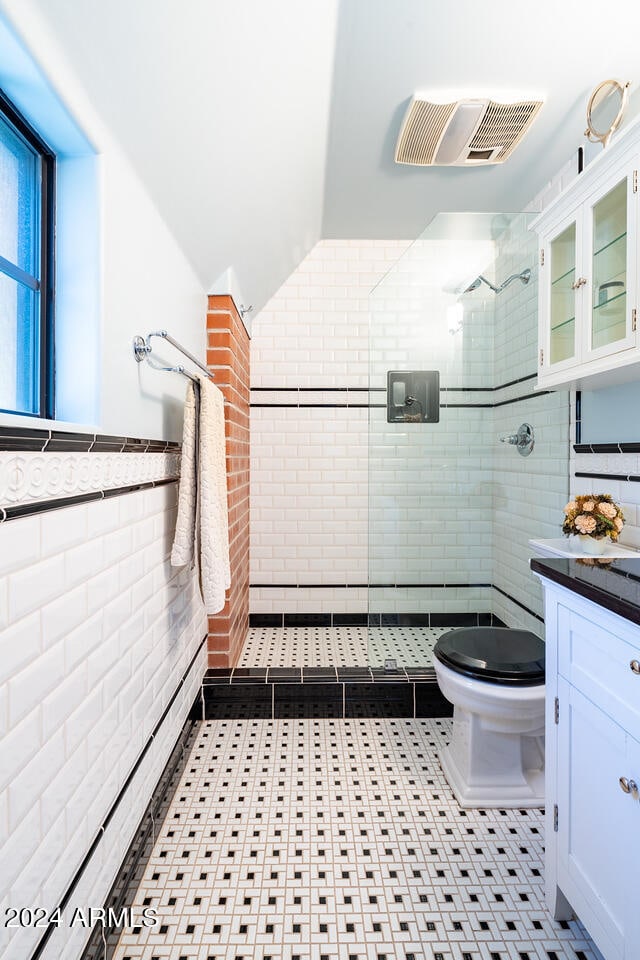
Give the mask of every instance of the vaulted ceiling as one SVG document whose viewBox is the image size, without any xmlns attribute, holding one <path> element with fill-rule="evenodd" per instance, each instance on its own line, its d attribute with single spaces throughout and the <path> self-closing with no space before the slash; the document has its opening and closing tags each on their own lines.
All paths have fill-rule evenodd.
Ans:
<svg viewBox="0 0 640 960">
<path fill-rule="evenodd" d="M 537 193 L 582 142 L 588 95 L 597 82 L 610 76 L 640 84 L 637 38 L 640 34 L 640 3 L 608 5 L 592 0 L 540 0 L 535 4 L 506 0 L 318 0 L 48 0 L 33 0 L 81 83 L 128 156 L 207 290 L 231 267 L 248 299 L 259 309 L 320 237 L 411 238 L 418 236 L 438 211 L 518 211 Z M 394 164 L 393 153 L 400 123 L 412 92 L 445 90 L 486 93 L 515 90 L 541 95 L 546 103 L 527 137 L 507 163 L 482 169 L 409 167 Z"/>
</svg>

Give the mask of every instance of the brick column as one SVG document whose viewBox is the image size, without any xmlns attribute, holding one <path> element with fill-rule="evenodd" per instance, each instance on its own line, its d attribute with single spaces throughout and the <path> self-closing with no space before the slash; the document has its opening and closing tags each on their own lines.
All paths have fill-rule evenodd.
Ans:
<svg viewBox="0 0 640 960">
<path fill-rule="evenodd" d="M 247 635 L 249 615 L 249 365 L 249 337 L 231 296 L 213 295 L 208 297 L 207 326 L 207 365 L 225 398 L 225 426 L 231 574 L 231 586 L 227 592 L 225 606 L 219 614 L 209 617 L 208 667 L 235 666 Z"/>
</svg>

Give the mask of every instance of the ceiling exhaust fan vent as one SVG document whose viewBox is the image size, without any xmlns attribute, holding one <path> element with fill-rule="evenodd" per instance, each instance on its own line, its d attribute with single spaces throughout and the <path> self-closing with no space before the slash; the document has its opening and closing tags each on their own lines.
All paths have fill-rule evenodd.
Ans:
<svg viewBox="0 0 640 960">
<path fill-rule="evenodd" d="M 417 165 L 482 165 L 502 163 L 511 155 L 531 125 L 542 105 L 542 100 L 524 100 L 503 104 L 489 99 L 462 99 L 448 103 L 435 103 L 423 96 L 414 96 L 404 119 L 396 146 L 395 159 L 397 163 Z"/>
</svg>

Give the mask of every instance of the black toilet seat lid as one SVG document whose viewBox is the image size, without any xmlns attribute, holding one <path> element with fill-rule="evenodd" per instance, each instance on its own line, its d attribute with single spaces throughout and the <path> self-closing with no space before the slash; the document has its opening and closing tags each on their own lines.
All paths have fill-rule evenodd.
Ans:
<svg viewBox="0 0 640 960">
<path fill-rule="evenodd" d="M 545 642 L 529 631 L 492 627 L 475 627 L 451 630 L 441 636 L 435 645 L 434 654 L 440 662 L 459 673 L 482 680 L 510 685 L 534 685 L 544 683 L 545 675 Z"/>
</svg>

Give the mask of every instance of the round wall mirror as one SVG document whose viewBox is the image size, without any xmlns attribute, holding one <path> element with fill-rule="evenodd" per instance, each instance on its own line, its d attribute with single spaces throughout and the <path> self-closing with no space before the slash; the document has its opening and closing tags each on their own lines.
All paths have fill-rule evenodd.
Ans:
<svg viewBox="0 0 640 960">
<path fill-rule="evenodd" d="M 597 85 L 590 97 L 587 108 L 587 128 L 584 135 L 592 142 L 602 142 L 603 148 L 607 146 L 613 133 L 620 124 L 626 105 L 629 82 L 624 84 L 612 79 L 608 79 Z"/>
</svg>

